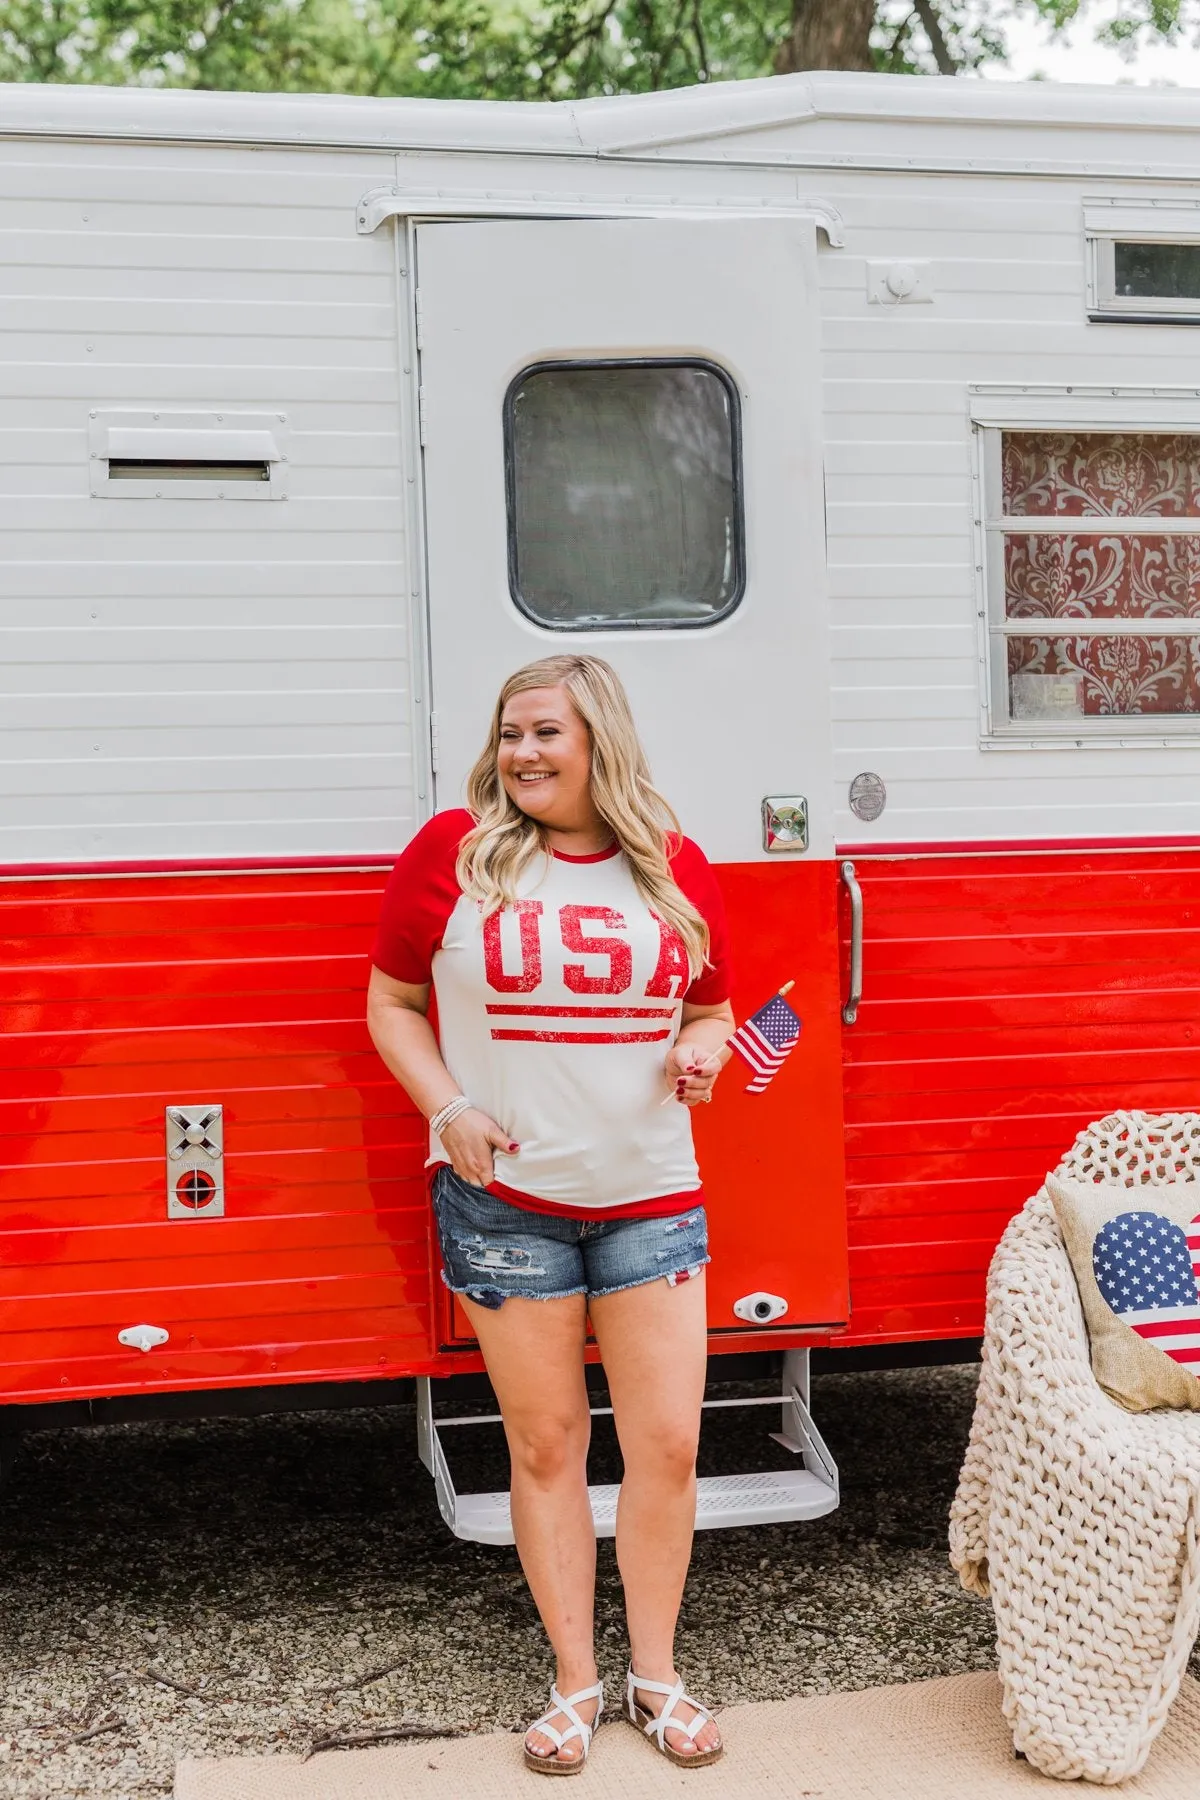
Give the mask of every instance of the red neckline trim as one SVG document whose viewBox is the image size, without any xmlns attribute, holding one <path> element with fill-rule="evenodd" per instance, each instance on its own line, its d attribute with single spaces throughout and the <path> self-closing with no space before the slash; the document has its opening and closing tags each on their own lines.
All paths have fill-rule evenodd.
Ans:
<svg viewBox="0 0 1200 1800">
<path fill-rule="evenodd" d="M 619 843 L 615 843 L 608 848 L 599 852 L 582 855 L 573 855 L 559 851 L 551 847 L 550 854 L 554 859 L 576 864 L 584 864 L 595 863 L 610 859 L 620 854 L 621 850 Z"/>
</svg>

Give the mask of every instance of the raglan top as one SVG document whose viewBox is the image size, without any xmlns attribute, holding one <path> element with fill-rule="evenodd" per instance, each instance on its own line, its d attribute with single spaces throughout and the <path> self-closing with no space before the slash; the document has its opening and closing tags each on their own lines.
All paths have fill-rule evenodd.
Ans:
<svg viewBox="0 0 1200 1800">
<path fill-rule="evenodd" d="M 673 1213 L 702 1199 L 688 1107 L 668 1103 L 663 1061 L 680 1028 L 683 1002 L 715 1006 L 730 995 L 730 973 L 724 908 L 714 874 L 698 846 L 683 838 L 670 861 L 673 878 L 709 924 L 709 962 L 693 981 L 682 939 L 642 900 L 620 847 L 582 858 L 552 853 L 534 861 L 521 880 L 516 903 L 483 919 L 481 905 L 461 892 L 455 870 L 459 847 L 475 822 L 465 808 L 438 814 L 421 829 L 399 859 L 387 883 L 372 962 L 395 981 L 434 986 L 441 1054 L 459 1089 L 521 1146 L 511 1158 L 500 1153 L 491 1193 L 534 1210 L 607 1217 Z M 431 1164 L 450 1160 L 437 1137 L 431 1134 Z"/>
</svg>

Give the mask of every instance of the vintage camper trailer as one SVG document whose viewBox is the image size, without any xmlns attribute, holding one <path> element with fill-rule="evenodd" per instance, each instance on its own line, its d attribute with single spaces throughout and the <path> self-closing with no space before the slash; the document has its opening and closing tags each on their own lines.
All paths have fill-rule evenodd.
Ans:
<svg viewBox="0 0 1200 1800">
<path fill-rule="evenodd" d="M 806 1347 L 942 1341 L 979 1333 L 987 1258 L 1004 1224 L 1083 1123 L 1117 1108 L 1200 1104 L 1200 95 L 820 74 L 581 105 L 529 106 L 24 87 L 0 91 L 0 226 L 5 244 L 0 756 L 2 1392 L 8 1426 L 65 1402 L 421 1376 L 423 1445 L 457 1530 L 503 1536 L 502 1501 L 474 1513 L 448 1491 L 438 1433 L 437 1380 L 480 1365 L 431 1255 L 420 1122 L 371 1051 L 362 1020 L 369 940 L 388 864 L 432 809 L 455 804 L 501 675 L 563 644 L 595 646 L 628 680 L 660 782 L 720 869 L 737 940 L 741 1016 L 791 977 L 805 1033 L 780 1077 L 759 1097 L 730 1077 L 698 1125 L 712 1222 L 712 1352 L 782 1349 L 797 1477 L 708 1491 L 706 1523 L 822 1511 L 836 1484 L 802 1405 Z"/>
</svg>

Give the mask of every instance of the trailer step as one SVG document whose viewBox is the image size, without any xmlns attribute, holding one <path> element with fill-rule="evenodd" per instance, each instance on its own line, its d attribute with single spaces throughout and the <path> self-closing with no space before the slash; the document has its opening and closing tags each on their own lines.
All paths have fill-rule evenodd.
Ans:
<svg viewBox="0 0 1200 1800">
<path fill-rule="evenodd" d="M 826 1483 L 804 1469 L 773 1474 L 748 1474 L 699 1478 L 697 1485 L 697 1528 L 718 1529 L 816 1518 L 836 1507 L 837 1497 Z M 457 1495 L 449 1517 L 442 1513 L 456 1536 L 473 1541 L 494 1544 L 513 1543 L 508 1491 Z M 614 1535 L 618 1489 L 617 1485 L 589 1486 L 589 1496 L 598 1538 Z"/>
<path fill-rule="evenodd" d="M 801 1460 L 802 1466 L 781 1472 L 751 1472 L 699 1478 L 697 1485 L 696 1529 L 718 1529 L 813 1519 L 835 1510 L 839 1500 L 837 1467 L 811 1419 L 808 1404 L 808 1356 L 804 1350 L 785 1353 L 782 1393 L 747 1399 L 705 1401 L 705 1412 L 752 1406 L 778 1406 L 782 1409 L 781 1430 L 769 1435 Z M 443 1431 L 500 1422 L 497 1414 L 434 1418 L 431 1379 L 418 1380 L 418 1445 L 421 1458 L 433 1476 L 440 1513 L 452 1532 L 461 1539 L 492 1544 L 513 1543 L 508 1491 L 504 1490 L 459 1494 L 453 1485 L 441 1437 Z M 588 1487 L 597 1537 L 613 1536 L 619 1486 L 608 1484 Z M 609 1416 L 610 1408 L 592 1408 L 594 1416 Z"/>
</svg>

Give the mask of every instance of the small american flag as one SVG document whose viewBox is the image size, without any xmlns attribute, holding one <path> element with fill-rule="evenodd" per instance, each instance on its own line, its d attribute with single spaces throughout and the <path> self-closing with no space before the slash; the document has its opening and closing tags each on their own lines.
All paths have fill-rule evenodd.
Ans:
<svg viewBox="0 0 1200 1800">
<path fill-rule="evenodd" d="M 784 997 L 787 987 L 771 998 L 769 1002 L 747 1020 L 728 1040 L 730 1047 L 738 1052 L 749 1065 L 753 1073 L 745 1091 L 754 1094 L 763 1092 L 799 1039 L 801 1020 Z"/>
</svg>

